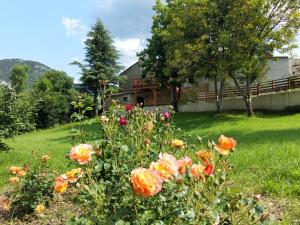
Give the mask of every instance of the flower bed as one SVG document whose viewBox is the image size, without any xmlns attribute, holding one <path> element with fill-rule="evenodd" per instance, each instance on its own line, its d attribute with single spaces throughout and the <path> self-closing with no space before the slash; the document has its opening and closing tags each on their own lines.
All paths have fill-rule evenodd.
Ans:
<svg viewBox="0 0 300 225">
<path fill-rule="evenodd" d="M 69 155 L 70 161 L 76 168 L 56 177 L 52 189 L 58 196 L 70 192 L 75 193 L 76 199 L 86 210 L 82 215 L 72 218 L 68 224 L 224 224 L 250 224 L 263 223 L 267 220 L 267 216 L 259 205 L 257 199 L 245 198 L 242 194 L 232 195 L 228 189 L 227 173 L 232 169 L 228 161 L 236 146 L 236 141 L 223 135 L 219 138 L 218 143 L 211 141 L 204 145 L 200 137 L 198 145 L 190 145 L 182 135 L 180 129 L 175 128 L 172 122 L 173 112 L 145 112 L 140 107 L 123 106 L 113 103 L 108 112 L 98 118 L 103 130 L 103 138 L 94 145 L 83 143 L 73 147 Z M 41 198 L 41 202 L 36 202 L 31 211 L 41 215 L 46 205 Z M 7 209 L 9 200 L 5 199 Z M 12 182 L 22 183 L 22 180 Z"/>
</svg>

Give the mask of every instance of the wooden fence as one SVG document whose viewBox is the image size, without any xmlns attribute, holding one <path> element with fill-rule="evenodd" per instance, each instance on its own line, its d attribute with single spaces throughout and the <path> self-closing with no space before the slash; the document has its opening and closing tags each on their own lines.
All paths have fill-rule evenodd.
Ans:
<svg viewBox="0 0 300 225">
<path fill-rule="evenodd" d="M 300 76 L 291 76 L 291 77 L 274 80 L 265 82 L 261 82 L 256 85 L 251 87 L 251 91 L 252 95 L 258 96 L 262 94 L 269 93 L 275 93 L 284 91 L 288 91 L 294 89 L 300 88 Z M 198 90 L 197 92 L 197 88 L 187 88 L 182 90 L 182 101 L 189 102 L 202 102 L 200 101 L 208 102 L 212 102 L 216 100 L 216 96 L 214 91 L 211 91 L 205 92 Z M 228 86 L 224 88 L 223 98 L 227 98 L 236 97 L 242 96 L 241 95 L 237 89 L 238 88 Z M 243 85 L 242 89 L 246 91 L 246 89 Z"/>
</svg>

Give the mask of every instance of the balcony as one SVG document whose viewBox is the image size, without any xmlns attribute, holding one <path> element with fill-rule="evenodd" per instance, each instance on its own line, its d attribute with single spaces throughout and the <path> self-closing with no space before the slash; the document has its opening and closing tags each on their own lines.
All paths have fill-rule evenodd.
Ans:
<svg viewBox="0 0 300 225">
<path fill-rule="evenodd" d="M 132 88 L 135 89 L 151 89 L 155 87 L 156 87 L 156 83 L 154 78 L 149 78 L 151 79 L 132 79 Z"/>
</svg>

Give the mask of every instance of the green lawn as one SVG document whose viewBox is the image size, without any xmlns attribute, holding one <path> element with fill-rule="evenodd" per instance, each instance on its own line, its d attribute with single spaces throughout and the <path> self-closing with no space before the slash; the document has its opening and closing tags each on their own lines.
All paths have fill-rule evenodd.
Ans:
<svg viewBox="0 0 300 225">
<path fill-rule="evenodd" d="M 51 156 L 50 164 L 56 171 L 61 172 L 65 171 L 68 165 L 69 160 L 65 156 L 70 150 L 72 146 L 72 138 L 75 134 L 72 132 L 73 124 L 69 124 L 46 130 L 40 130 L 35 132 L 29 133 L 15 137 L 6 141 L 14 150 L 8 153 L 4 152 L 0 153 L 0 188 L 4 186 L 8 181 L 9 176 L 8 171 L 9 167 L 14 165 L 17 166 L 22 166 L 27 162 L 33 157 L 39 157 L 44 154 Z M 85 126 L 86 135 L 88 140 L 92 141 L 96 141 L 100 136 L 100 127 L 99 123 L 94 120 L 91 125 L 87 124 Z"/>
<path fill-rule="evenodd" d="M 263 194 L 267 199 L 266 205 L 273 208 L 273 210 L 284 211 L 280 216 L 288 222 L 281 221 L 280 224 L 300 224 L 300 114 L 288 115 L 259 115 L 255 118 L 248 118 L 243 115 L 234 115 L 228 114 L 224 115 L 220 115 L 189 113 L 181 113 L 176 116 L 176 124 L 181 127 L 184 133 L 192 136 L 198 135 L 206 141 L 209 139 L 217 140 L 218 136 L 221 134 L 236 138 L 238 144 L 235 153 L 231 156 L 231 161 L 234 167 L 231 178 L 234 182 L 233 186 L 233 190 L 237 192 L 242 191 L 251 194 Z"/>
<path fill-rule="evenodd" d="M 263 194 L 265 205 L 280 213 L 283 221 L 278 224 L 291 224 L 297 220 L 300 220 L 300 114 L 288 115 L 259 115 L 251 120 L 243 115 L 231 114 L 221 115 L 189 113 L 178 113 L 175 118 L 175 122 L 182 130 L 182 134 L 191 135 L 190 141 L 195 141 L 197 136 L 201 136 L 205 142 L 209 139 L 217 140 L 218 136 L 222 134 L 233 137 L 237 140 L 238 144 L 235 152 L 231 158 L 233 169 L 231 177 L 233 181 L 232 189 L 236 192 L 242 191 L 248 194 Z M 31 158 L 31 152 L 33 151 L 39 154 L 49 154 L 52 158 L 51 163 L 54 168 L 59 171 L 63 171 L 66 169 L 68 160 L 63 156 L 70 151 L 72 141 L 71 124 L 50 129 L 31 133 L 19 136 L 7 141 L 14 149 L 11 153 L 0 153 L 0 187 L 3 187 L 9 176 L 6 170 L 12 165 L 21 165 Z M 98 123 L 94 121 L 91 126 L 86 126 L 89 141 L 95 141 L 99 136 L 100 132 Z"/>
</svg>

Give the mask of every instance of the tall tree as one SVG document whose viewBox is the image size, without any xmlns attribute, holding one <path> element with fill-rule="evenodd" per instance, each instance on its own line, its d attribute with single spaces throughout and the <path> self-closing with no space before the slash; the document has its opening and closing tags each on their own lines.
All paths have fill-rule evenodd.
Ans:
<svg viewBox="0 0 300 225">
<path fill-rule="evenodd" d="M 14 88 L 17 94 L 18 94 L 25 90 L 27 86 L 28 78 L 29 67 L 26 65 L 20 64 L 18 64 L 14 66 L 12 70 L 9 78 L 11 82 L 12 87 Z"/>
<path fill-rule="evenodd" d="M 231 68 L 230 75 L 243 98 L 246 106 L 249 118 L 253 115 L 251 89 L 251 85 L 266 73 L 266 64 L 267 57 L 272 56 L 274 51 L 286 52 L 296 46 L 293 43 L 295 36 L 299 30 L 300 26 L 300 15 L 299 10 L 300 6 L 298 0 L 235 0 L 228 17 L 230 40 L 228 43 L 228 48 L 232 52 L 233 60 L 231 60 Z"/>
<path fill-rule="evenodd" d="M 192 81 L 197 77 L 205 76 L 211 78 L 215 84 L 215 90 L 217 98 L 217 108 L 219 112 L 222 107 L 222 94 L 225 82 L 228 77 L 232 78 L 238 90 L 243 97 L 249 116 L 253 116 L 251 97 L 251 85 L 261 78 L 266 73 L 267 57 L 271 56 L 275 50 L 280 51 L 287 51 L 294 47 L 293 40 L 299 28 L 299 0 L 213 0 L 209 1 L 197 0 L 170 0 L 163 6 L 158 0 L 159 9 L 164 9 L 164 11 L 158 10 L 164 16 L 166 23 L 161 25 L 155 30 L 162 34 L 165 53 L 164 76 L 176 79 L 180 82 Z"/>
<path fill-rule="evenodd" d="M 198 78 L 204 77 L 209 78 L 214 82 L 215 86 L 217 112 L 221 112 L 222 108 L 222 99 L 225 81 L 227 77 L 227 66 L 226 48 L 224 48 L 224 41 L 227 28 L 226 27 L 225 19 L 228 13 L 231 1 L 229 0 L 194 1 L 180 0 L 170 2 L 168 12 L 171 21 L 164 31 L 165 40 L 168 44 L 169 48 L 167 64 L 168 66 L 173 65 L 179 69 L 178 73 L 185 76 L 189 82 L 193 81 Z"/>
<path fill-rule="evenodd" d="M 110 33 L 104 26 L 101 20 L 97 19 L 96 23 L 92 26 L 91 31 L 87 34 L 87 38 L 85 42 L 85 48 L 86 52 L 85 57 L 85 64 L 81 64 L 78 62 L 73 62 L 73 64 L 79 65 L 82 70 L 82 75 L 81 79 L 86 86 L 93 92 L 94 96 L 95 111 L 95 115 L 98 116 L 99 105 L 104 103 L 103 99 L 106 95 L 108 86 L 112 87 L 112 86 L 120 81 L 118 74 L 122 68 L 119 63 L 119 54 L 114 45 L 112 37 Z"/>
<path fill-rule="evenodd" d="M 186 74 L 179 74 L 177 65 L 168 65 L 168 54 L 169 54 L 171 45 L 166 40 L 164 36 L 164 32 L 170 23 L 170 19 L 168 11 L 170 10 L 170 5 L 173 1 L 166 1 L 166 4 L 161 2 L 160 0 L 157 0 L 154 9 L 156 13 L 153 18 L 153 22 L 151 30 L 152 36 L 148 41 L 147 47 L 140 53 L 138 54 L 141 67 L 143 72 L 143 76 L 145 77 L 148 75 L 154 75 L 158 84 L 162 87 L 168 87 L 171 89 L 172 97 L 172 104 L 175 110 L 178 111 L 178 101 L 180 97 L 182 85 L 187 79 Z"/>
</svg>

